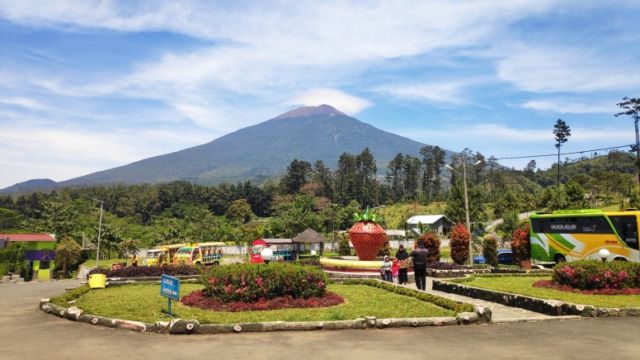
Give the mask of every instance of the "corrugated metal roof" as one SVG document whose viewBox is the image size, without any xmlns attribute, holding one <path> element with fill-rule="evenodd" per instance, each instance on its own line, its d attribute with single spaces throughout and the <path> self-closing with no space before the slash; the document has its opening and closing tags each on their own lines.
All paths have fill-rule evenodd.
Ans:
<svg viewBox="0 0 640 360">
<path fill-rule="evenodd" d="M 32 242 L 45 241 L 56 242 L 55 236 L 49 234 L 39 233 L 35 234 L 34 233 L 30 234 L 0 234 L 0 240 L 11 242 Z"/>
<path fill-rule="evenodd" d="M 407 224 L 416 224 L 421 223 L 427 225 L 433 224 L 446 216 L 442 215 L 417 215 L 411 217 L 407 220 Z"/>
</svg>

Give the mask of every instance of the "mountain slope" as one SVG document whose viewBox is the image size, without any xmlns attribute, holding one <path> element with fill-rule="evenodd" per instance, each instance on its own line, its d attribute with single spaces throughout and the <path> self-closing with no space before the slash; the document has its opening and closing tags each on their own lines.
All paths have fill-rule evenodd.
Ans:
<svg viewBox="0 0 640 360">
<path fill-rule="evenodd" d="M 98 172 L 61 182 L 60 186 L 115 183 L 153 183 L 177 180 L 185 180 L 206 184 L 241 181 L 264 176 L 274 176 L 281 175 L 291 161 L 295 158 L 312 162 L 323 159 L 329 167 L 335 166 L 338 158 L 344 151 L 354 154 L 360 153 L 365 147 L 369 148 L 378 162 L 379 172 L 383 172 L 387 162 L 400 152 L 418 156 L 419 150 L 424 144 L 381 130 L 346 115 L 328 105 L 322 105 L 317 107 L 304 107 L 296 109 L 259 124 L 241 129 L 221 137 L 206 144 L 171 153 L 142 160 L 123 166 Z"/>
</svg>

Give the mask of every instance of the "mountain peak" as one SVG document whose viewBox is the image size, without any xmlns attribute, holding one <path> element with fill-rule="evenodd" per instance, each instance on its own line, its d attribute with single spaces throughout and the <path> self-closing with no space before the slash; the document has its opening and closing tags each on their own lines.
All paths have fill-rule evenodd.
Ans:
<svg viewBox="0 0 640 360">
<path fill-rule="evenodd" d="M 318 116 L 346 116 L 346 115 L 333 107 L 329 105 L 323 104 L 318 106 L 303 106 L 292 110 L 282 114 L 276 117 L 276 119 L 293 118 L 301 117 Z"/>
</svg>

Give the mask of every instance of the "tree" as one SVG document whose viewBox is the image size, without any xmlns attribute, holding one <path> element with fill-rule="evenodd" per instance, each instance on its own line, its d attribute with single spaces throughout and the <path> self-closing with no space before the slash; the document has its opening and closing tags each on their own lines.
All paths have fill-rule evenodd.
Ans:
<svg viewBox="0 0 640 360">
<path fill-rule="evenodd" d="M 251 206 L 249 204 L 246 199 L 239 199 L 233 201 L 230 205 L 225 213 L 225 215 L 228 219 L 238 221 L 244 223 L 248 222 L 251 218 L 253 214 L 251 210 Z"/>
<path fill-rule="evenodd" d="M 391 190 L 391 197 L 394 202 L 399 201 L 404 198 L 404 185 L 403 180 L 404 160 L 404 156 L 402 153 L 398 153 L 389 163 L 387 167 L 388 170 L 386 178 Z"/>
<path fill-rule="evenodd" d="M 640 184 L 640 136 L 639 131 L 640 109 L 640 98 L 632 98 L 624 97 L 622 102 L 617 104 L 617 106 L 624 110 L 614 115 L 617 117 L 623 115 L 630 116 L 634 119 L 635 131 L 635 136 L 636 140 L 635 145 L 633 149 L 636 153 L 636 170 L 638 173 L 638 181 Z"/>
<path fill-rule="evenodd" d="M 586 207 L 587 203 L 585 199 L 585 191 L 583 187 L 578 183 L 574 181 L 569 181 L 565 186 L 565 192 L 567 198 L 568 208 L 573 209 L 581 209 Z"/>
<path fill-rule="evenodd" d="M 126 239 L 124 240 L 118 244 L 118 250 L 120 254 L 126 257 L 137 255 L 139 251 L 138 244 L 137 240 L 131 239 Z"/>
<path fill-rule="evenodd" d="M 81 253 L 81 247 L 74 239 L 69 236 L 64 236 L 61 240 L 56 246 L 55 252 L 56 256 L 56 260 L 62 265 L 62 273 L 66 278 L 67 274 L 68 265 L 72 264 L 79 260 Z"/>
<path fill-rule="evenodd" d="M 322 197 L 323 196 L 329 199 L 333 199 L 334 195 L 334 182 L 333 175 L 330 169 L 326 166 L 322 160 L 317 160 L 314 165 L 313 174 L 313 181 L 320 184 L 321 188 L 320 192 Z"/>
<path fill-rule="evenodd" d="M 419 183 L 419 175 L 420 171 L 421 163 L 420 159 L 416 158 L 409 155 L 405 155 L 403 162 L 404 184 L 403 183 L 404 191 L 404 195 L 405 200 L 416 200 Z"/>
<path fill-rule="evenodd" d="M 557 171 L 557 187 L 559 190 L 560 184 L 560 154 L 561 146 L 568 141 L 568 139 L 571 135 L 571 130 L 569 126 L 562 119 L 558 119 L 554 127 L 553 132 L 555 136 L 556 146 L 558 152 Z"/>
<path fill-rule="evenodd" d="M 352 200 L 357 200 L 359 197 L 357 190 L 358 179 L 356 174 L 357 172 L 357 164 L 356 157 L 348 153 L 343 153 L 339 158 L 335 179 L 336 187 L 336 202 L 344 205 L 348 203 Z"/>
<path fill-rule="evenodd" d="M 21 220 L 21 216 L 15 211 L 10 209 L 0 207 L 0 231 L 14 230 L 18 228 Z"/>
<path fill-rule="evenodd" d="M 287 171 L 282 181 L 283 186 L 285 194 L 297 194 L 300 188 L 308 182 L 312 169 L 311 164 L 308 162 L 296 159 L 294 159 L 287 168 Z"/>
<path fill-rule="evenodd" d="M 356 158 L 356 165 L 357 189 L 356 193 L 360 195 L 359 199 L 361 204 L 364 206 L 374 206 L 378 204 L 378 192 L 376 178 L 377 169 L 374 157 L 368 148 L 365 148 Z"/>
<path fill-rule="evenodd" d="M 535 169 L 536 171 L 537 164 L 535 160 L 532 160 L 528 162 L 524 170 L 525 175 L 530 179 L 533 179 L 535 174 Z"/>
<path fill-rule="evenodd" d="M 451 257 L 453 261 L 457 264 L 463 264 L 469 260 L 469 243 L 471 240 L 471 235 L 467 229 L 466 226 L 459 222 L 452 230 L 450 243 L 451 251 Z"/>
</svg>

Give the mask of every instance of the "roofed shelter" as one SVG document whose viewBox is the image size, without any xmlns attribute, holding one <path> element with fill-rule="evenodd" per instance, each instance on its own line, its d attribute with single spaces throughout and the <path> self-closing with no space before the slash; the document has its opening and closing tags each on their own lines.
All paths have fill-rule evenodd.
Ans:
<svg viewBox="0 0 640 360">
<path fill-rule="evenodd" d="M 406 223 L 408 230 L 418 235 L 421 235 L 420 224 L 427 226 L 432 230 L 440 234 L 445 235 L 449 233 L 454 225 L 454 222 L 452 221 L 444 215 L 417 215 L 409 218 Z"/>
<path fill-rule="evenodd" d="M 316 250 L 319 251 L 319 254 L 322 255 L 324 248 L 324 243 L 328 241 L 326 238 L 316 231 L 308 227 L 306 230 L 296 236 L 292 239 L 294 243 L 298 244 L 299 251 L 303 251 L 307 249 L 310 251 Z"/>
<path fill-rule="evenodd" d="M 43 281 L 52 279 L 52 271 L 55 267 L 55 252 L 56 240 L 54 235 L 38 233 L 39 234 L 0 234 L 0 249 L 5 248 L 14 243 L 19 243 L 24 245 L 24 255 L 26 275 L 24 280 L 30 280 L 35 279 Z"/>
</svg>

